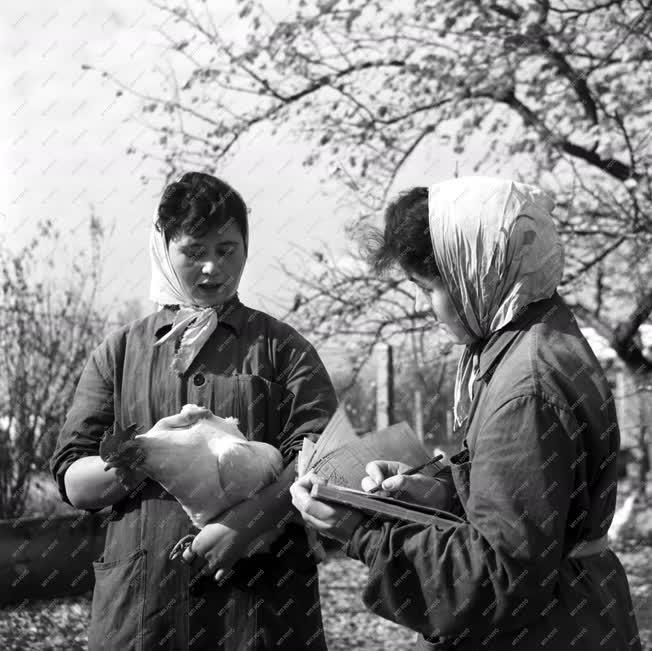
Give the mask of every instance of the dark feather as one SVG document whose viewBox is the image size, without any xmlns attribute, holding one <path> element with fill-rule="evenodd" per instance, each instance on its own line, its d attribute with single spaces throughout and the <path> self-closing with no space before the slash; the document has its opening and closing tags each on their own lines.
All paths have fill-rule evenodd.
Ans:
<svg viewBox="0 0 652 651">
<path fill-rule="evenodd" d="M 99 456 L 107 463 L 107 467 L 116 467 L 120 466 L 133 468 L 143 460 L 143 453 L 134 442 L 134 438 L 142 428 L 135 424 L 129 425 L 126 429 L 122 429 L 118 423 L 114 423 L 111 427 L 107 428 L 100 442 Z"/>
</svg>

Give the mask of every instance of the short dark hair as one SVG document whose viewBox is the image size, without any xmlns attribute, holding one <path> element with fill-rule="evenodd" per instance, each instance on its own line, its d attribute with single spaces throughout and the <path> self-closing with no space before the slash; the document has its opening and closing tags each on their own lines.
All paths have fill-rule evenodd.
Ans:
<svg viewBox="0 0 652 651">
<path fill-rule="evenodd" d="M 159 204 L 156 228 L 165 234 L 167 241 L 182 233 L 198 236 L 202 236 L 212 227 L 216 225 L 221 226 L 233 220 L 241 231 L 246 249 L 248 241 L 247 207 L 239 193 L 224 181 L 209 174 L 198 172 L 187 172 L 178 180 L 166 186 Z"/>
<path fill-rule="evenodd" d="M 376 229 L 370 234 L 367 246 L 368 260 L 373 269 L 378 273 L 384 273 L 391 267 L 398 264 L 408 272 L 414 272 L 429 278 L 441 275 L 435 262 L 430 236 L 428 206 L 428 188 L 419 186 L 402 193 L 386 207 L 384 218 L 385 222 L 384 230 Z"/>
</svg>

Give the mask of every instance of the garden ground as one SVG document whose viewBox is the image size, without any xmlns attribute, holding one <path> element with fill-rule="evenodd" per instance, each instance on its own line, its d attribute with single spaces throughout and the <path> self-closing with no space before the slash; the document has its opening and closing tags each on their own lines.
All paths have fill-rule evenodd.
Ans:
<svg viewBox="0 0 652 651">
<path fill-rule="evenodd" d="M 325 631 L 330 651 L 347 651 L 355 649 L 370 651 L 394 650 L 406 651 L 414 648 L 415 634 L 369 613 L 362 604 L 361 594 L 368 573 L 363 565 L 334 553 L 320 567 L 320 580 Z M 90 610 L 90 594 L 74 598 L 64 598 L 20 604 L 0 610 L 0 649 L 27 651 L 74 651 L 86 649 L 86 628 Z M 652 651 L 652 546 L 637 546 L 631 550 L 618 553 L 628 574 L 632 594 L 635 602 L 644 651 Z"/>
</svg>

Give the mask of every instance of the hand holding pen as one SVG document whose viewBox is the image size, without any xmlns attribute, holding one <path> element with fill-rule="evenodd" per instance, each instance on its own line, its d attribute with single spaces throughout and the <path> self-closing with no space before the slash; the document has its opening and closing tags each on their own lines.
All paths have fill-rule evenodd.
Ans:
<svg viewBox="0 0 652 651">
<path fill-rule="evenodd" d="M 425 463 L 418 466 L 404 469 L 398 467 L 406 465 L 399 462 L 390 462 L 380 461 L 372 462 L 372 464 L 387 464 L 386 468 L 390 471 L 389 476 L 385 475 L 388 480 L 391 477 L 404 477 L 413 475 L 418 473 L 425 468 L 438 462 L 443 458 L 443 454 L 439 454 Z M 377 485 L 369 489 L 365 489 L 369 493 L 375 493 L 381 490 L 391 490 L 399 487 L 394 485 L 383 486 L 385 479 L 381 479 Z M 390 468 L 388 464 L 395 464 L 396 468 Z"/>
<path fill-rule="evenodd" d="M 439 506 L 444 509 L 449 500 L 448 486 L 435 477 L 419 474 L 424 468 L 437 464 L 444 456 L 438 455 L 425 463 L 415 467 L 410 467 L 400 462 L 379 460 L 371 462 L 366 466 L 367 477 L 362 480 L 362 489 L 371 494 L 383 491 L 391 496 L 429 506 Z"/>
</svg>

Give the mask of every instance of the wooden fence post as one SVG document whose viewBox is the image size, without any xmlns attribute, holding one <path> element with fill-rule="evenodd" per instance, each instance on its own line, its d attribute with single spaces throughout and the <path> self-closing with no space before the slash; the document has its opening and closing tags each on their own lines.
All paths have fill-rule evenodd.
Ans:
<svg viewBox="0 0 652 651">
<path fill-rule="evenodd" d="M 377 393 L 376 408 L 376 428 L 381 429 L 385 428 L 392 424 L 394 420 L 393 407 L 394 409 L 393 382 L 393 363 L 392 346 L 382 343 L 377 345 L 376 349 L 377 357 L 377 385 L 376 389 Z"/>
<path fill-rule="evenodd" d="M 448 441 L 453 441 L 453 414 L 451 410 L 446 410 L 446 436 Z"/>
<path fill-rule="evenodd" d="M 423 443 L 424 441 L 423 408 L 422 407 L 422 395 L 420 390 L 415 390 L 414 397 L 414 418 L 415 432 L 419 440 Z"/>
</svg>

